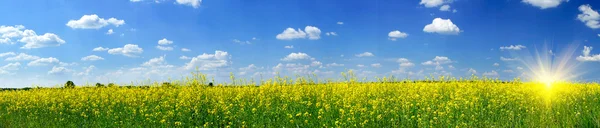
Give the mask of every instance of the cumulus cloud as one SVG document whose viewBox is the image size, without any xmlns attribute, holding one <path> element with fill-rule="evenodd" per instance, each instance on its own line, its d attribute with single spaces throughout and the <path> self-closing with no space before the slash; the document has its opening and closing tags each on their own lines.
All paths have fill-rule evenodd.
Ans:
<svg viewBox="0 0 600 128">
<path fill-rule="evenodd" d="M 47 58 L 40 58 L 30 62 L 26 65 L 31 66 L 45 66 L 51 64 L 58 64 L 60 62 L 57 58 L 51 57 Z"/>
<path fill-rule="evenodd" d="M 85 70 L 82 72 L 80 72 L 75 75 L 82 76 L 88 76 L 92 71 L 93 70 L 96 68 L 94 65 L 91 65 L 87 67 L 82 68 Z"/>
<path fill-rule="evenodd" d="M 12 56 L 17 55 L 13 52 L 6 52 L 4 53 L 0 53 L 0 58 L 10 56 Z"/>
<path fill-rule="evenodd" d="M 515 61 L 519 59 L 515 58 L 510 58 L 500 57 L 500 60 L 505 61 Z"/>
<path fill-rule="evenodd" d="M 14 26 L 0 26 L 0 43 L 5 44 L 12 44 L 16 43 L 11 40 L 13 39 L 17 40 L 20 42 L 25 44 L 19 48 L 24 49 L 30 49 L 47 47 L 52 46 L 58 46 L 67 43 L 63 40 L 57 35 L 53 33 L 46 33 L 42 35 L 38 35 L 35 31 L 27 29 L 25 29 L 25 27 L 21 25 L 16 25 Z"/>
<path fill-rule="evenodd" d="M 91 55 L 81 58 L 82 61 L 92 61 L 103 60 L 105 59 L 101 57 L 96 55 Z"/>
<path fill-rule="evenodd" d="M 497 67 L 501 65 L 499 63 L 495 63 L 494 62 L 493 66 Z"/>
<path fill-rule="evenodd" d="M 372 53 L 368 52 L 364 52 L 364 53 L 357 54 L 354 56 L 359 57 L 371 57 L 376 56 Z"/>
<path fill-rule="evenodd" d="M 173 49 L 173 47 L 167 46 L 165 46 L 157 45 L 156 48 L 163 51 L 172 51 Z"/>
<path fill-rule="evenodd" d="M 301 39 L 305 39 L 307 38 L 311 40 L 316 40 L 320 39 L 321 30 L 319 28 L 312 26 L 306 26 L 304 30 L 304 31 L 299 28 L 296 30 L 292 28 L 288 28 L 286 29 L 281 33 L 276 36 L 277 39 L 282 40 L 288 40 Z"/>
<path fill-rule="evenodd" d="M 109 50 L 109 48 L 97 47 L 98 48 L 94 48 L 93 51 L 105 51 Z"/>
<path fill-rule="evenodd" d="M 345 23 L 343 22 L 337 22 L 338 25 L 343 25 Z"/>
<path fill-rule="evenodd" d="M 73 71 L 64 67 L 60 67 L 54 66 L 49 72 L 48 70 L 48 74 L 52 74 L 57 75 L 65 74 L 69 72 L 71 72 Z"/>
<path fill-rule="evenodd" d="M 337 33 L 335 32 L 327 32 L 326 35 L 329 36 L 337 36 Z"/>
<path fill-rule="evenodd" d="M 158 41 L 159 46 L 160 45 L 168 45 L 173 44 L 173 41 L 169 40 L 165 38 L 164 38 Z"/>
<path fill-rule="evenodd" d="M 182 48 L 181 51 L 186 52 L 190 52 L 191 50 L 187 48 Z"/>
<path fill-rule="evenodd" d="M 108 35 L 110 35 L 114 33 L 113 29 L 109 29 L 106 33 Z"/>
<path fill-rule="evenodd" d="M 328 67 L 337 67 L 344 66 L 344 64 L 332 63 L 328 64 L 325 65 Z"/>
<path fill-rule="evenodd" d="M 371 67 L 378 68 L 382 67 L 383 66 L 379 63 L 373 63 L 375 64 L 371 64 Z"/>
<path fill-rule="evenodd" d="M 205 53 L 196 57 L 193 57 L 190 62 L 185 64 L 184 68 L 188 70 L 194 69 L 197 68 L 200 70 L 211 70 L 223 67 L 228 66 L 230 62 L 229 59 L 230 59 L 230 55 L 226 52 L 217 50 L 214 54 L 209 54 Z"/>
<path fill-rule="evenodd" d="M 395 30 L 388 33 L 389 40 L 395 41 L 399 38 L 405 38 L 409 35 L 407 33 L 401 32 L 397 30 Z"/>
<path fill-rule="evenodd" d="M 16 63 L 10 63 L 4 66 L 0 67 L 0 70 L 19 70 L 19 69 L 21 65 L 19 62 L 14 62 Z"/>
<path fill-rule="evenodd" d="M 241 75 L 245 75 L 250 73 L 255 72 L 259 70 L 263 69 L 263 67 L 258 67 L 253 64 L 251 64 L 246 67 L 239 68 L 239 72 L 240 70 L 239 74 Z"/>
<path fill-rule="evenodd" d="M 298 60 L 309 59 L 311 58 L 308 54 L 299 52 L 297 53 L 291 53 L 287 56 L 281 59 L 283 61 L 291 61 Z"/>
<path fill-rule="evenodd" d="M 447 3 L 451 3 L 454 1 L 452 0 L 420 0 L 422 1 L 418 4 L 423 5 L 428 8 L 438 7 L 439 6 Z"/>
<path fill-rule="evenodd" d="M 134 44 L 126 44 L 125 46 L 121 48 L 117 48 L 109 49 L 108 52 L 109 54 L 118 55 L 123 55 L 129 57 L 137 57 L 137 55 L 142 53 L 143 51 L 143 49 Z"/>
<path fill-rule="evenodd" d="M 97 15 L 96 14 L 92 14 L 90 15 L 84 15 L 78 20 L 71 20 L 65 25 L 75 29 L 98 29 L 109 25 L 113 25 L 116 27 L 118 27 L 126 23 L 125 22 L 125 21 L 114 18 L 110 18 L 107 20 L 103 18 L 101 18 Z"/>
<path fill-rule="evenodd" d="M 508 50 L 521 50 L 525 48 L 526 48 L 526 46 L 520 45 L 512 45 L 508 46 L 503 46 L 499 48 L 501 51 Z"/>
<path fill-rule="evenodd" d="M 185 60 L 189 60 L 193 58 L 186 56 L 180 56 L 179 59 Z"/>
<path fill-rule="evenodd" d="M 471 68 L 467 71 L 467 74 L 474 75 L 472 74 L 477 74 L 477 71 L 475 69 Z"/>
<path fill-rule="evenodd" d="M 435 18 L 432 22 L 431 24 L 426 25 L 423 29 L 424 32 L 431 33 L 435 33 L 449 35 L 458 35 L 461 31 L 457 25 L 456 25 L 449 19 Z"/>
<path fill-rule="evenodd" d="M 442 11 L 450 11 L 450 7 L 452 6 L 449 5 L 445 5 L 441 6 L 439 10 Z"/>
<path fill-rule="evenodd" d="M 202 0 L 176 0 L 176 3 L 179 4 L 183 5 L 192 6 L 194 8 L 198 8 L 202 2 Z"/>
<path fill-rule="evenodd" d="M 366 66 L 362 64 L 358 64 L 357 67 L 362 68 L 364 68 Z"/>
<path fill-rule="evenodd" d="M 169 45 L 173 44 L 173 41 L 169 40 L 168 40 L 165 38 L 164 38 L 158 41 L 158 46 L 157 44 L 156 48 L 163 51 L 172 51 L 173 49 L 174 48 L 170 46 L 166 46 Z"/>
<path fill-rule="evenodd" d="M 231 40 L 235 43 L 240 44 L 253 44 L 249 41 L 243 41 L 236 39 Z"/>
<path fill-rule="evenodd" d="M 293 49 L 295 47 L 292 45 L 288 45 L 290 46 L 284 46 L 284 48 L 289 49 Z"/>
<path fill-rule="evenodd" d="M 30 55 L 23 53 L 18 54 L 17 56 L 6 58 L 5 61 L 26 61 L 39 59 L 40 57 L 32 55 Z"/>
<path fill-rule="evenodd" d="M 579 6 L 579 11 L 582 13 L 577 15 L 577 19 L 582 22 L 586 24 L 585 25 L 593 29 L 597 29 L 600 28 L 600 15 L 597 11 L 593 10 L 591 6 L 586 4 L 587 5 L 583 5 Z"/>
<path fill-rule="evenodd" d="M 522 0 L 523 3 L 529 4 L 541 8 L 539 9 L 544 9 L 556 7 L 563 2 L 568 2 L 568 0 Z"/>
<path fill-rule="evenodd" d="M 452 60 L 447 57 L 443 56 L 436 56 L 434 59 L 421 63 L 422 65 L 433 66 L 438 66 L 440 65 L 452 63 Z"/>
<path fill-rule="evenodd" d="M 496 77 L 500 75 L 495 71 L 493 70 L 489 72 L 484 72 L 483 75 L 489 77 Z"/>
<path fill-rule="evenodd" d="M 582 55 L 579 56 L 575 59 L 582 62 L 594 62 L 592 61 L 600 62 L 600 54 L 591 55 L 591 53 L 590 55 L 592 49 L 594 48 L 590 46 L 584 46 L 584 48 L 582 52 Z"/>
<path fill-rule="evenodd" d="M 175 66 L 171 65 L 170 65 L 166 62 L 165 57 L 166 56 L 161 56 L 157 58 L 153 58 L 148 61 L 143 63 L 141 66 L 155 68 L 170 68 Z"/>
</svg>

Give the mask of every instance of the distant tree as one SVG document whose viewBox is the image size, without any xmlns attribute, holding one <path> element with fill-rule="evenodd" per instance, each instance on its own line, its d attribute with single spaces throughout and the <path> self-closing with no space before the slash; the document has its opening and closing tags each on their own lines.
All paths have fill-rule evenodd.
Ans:
<svg viewBox="0 0 600 128">
<path fill-rule="evenodd" d="M 100 83 L 96 83 L 96 87 L 104 87 L 105 85 Z"/>
<path fill-rule="evenodd" d="M 67 81 L 64 86 L 66 88 L 75 88 L 76 85 L 71 81 Z"/>
<path fill-rule="evenodd" d="M 110 83 L 109 82 L 108 87 L 114 87 L 116 85 L 114 83 Z"/>
<path fill-rule="evenodd" d="M 213 87 L 214 86 L 212 82 L 211 81 L 208 85 L 209 87 Z"/>
<path fill-rule="evenodd" d="M 162 85 L 162 87 L 173 87 L 173 85 L 171 83 L 167 82 L 163 82 Z"/>
</svg>

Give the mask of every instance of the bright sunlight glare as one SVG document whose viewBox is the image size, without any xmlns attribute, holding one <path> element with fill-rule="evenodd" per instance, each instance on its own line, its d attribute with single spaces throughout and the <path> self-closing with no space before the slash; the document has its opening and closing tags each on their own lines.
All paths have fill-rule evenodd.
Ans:
<svg viewBox="0 0 600 128">
<path fill-rule="evenodd" d="M 538 82 L 544 84 L 548 87 L 557 82 L 565 82 L 570 81 L 577 77 L 581 75 L 581 73 L 578 74 L 574 71 L 578 64 L 576 61 L 571 60 L 577 47 L 576 45 L 571 45 L 564 47 L 560 49 L 550 49 L 546 44 L 542 49 L 533 48 L 528 51 L 532 51 L 527 53 L 528 50 L 523 50 L 526 52 L 514 53 L 513 52 L 513 56 L 520 58 L 519 61 L 527 68 L 525 68 L 521 77 L 533 82 Z M 558 53 L 555 51 L 557 50 L 561 51 Z"/>
</svg>

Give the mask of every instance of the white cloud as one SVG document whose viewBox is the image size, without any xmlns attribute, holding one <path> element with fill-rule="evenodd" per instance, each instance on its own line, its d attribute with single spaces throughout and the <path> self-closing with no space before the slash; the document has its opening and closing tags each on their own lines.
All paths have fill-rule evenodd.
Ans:
<svg viewBox="0 0 600 128">
<path fill-rule="evenodd" d="M 517 67 L 516 69 L 521 70 L 525 69 L 522 67 Z"/>
<path fill-rule="evenodd" d="M 568 2 L 568 0 L 522 0 L 522 2 L 538 7 L 541 9 L 544 9 L 556 7 L 563 2 L 563 1 Z"/>
<path fill-rule="evenodd" d="M 474 75 L 472 74 L 477 74 L 477 71 L 474 69 L 470 68 L 467 72 L 469 74 Z"/>
<path fill-rule="evenodd" d="M 190 52 L 191 50 L 187 48 L 182 48 L 181 51 L 186 52 Z"/>
<path fill-rule="evenodd" d="M 337 36 L 337 33 L 335 32 L 327 32 L 326 35 L 329 36 Z"/>
<path fill-rule="evenodd" d="M 388 33 L 389 39 L 390 40 L 395 41 L 399 38 L 405 38 L 409 35 L 407 33 L 401 32 L 397 30 L 395 30 Z"/>
<path fill-rule="evenodd" d="M 526 48 L 526 46 L 520 45 L 511 45 L 509 46 L 503 46 L 499 48 L 501 51 L 508 50 L 520 50 Z"/>
<path fill-rule="evenodd" d="M 125 22 L 124 20 L 119 20 L 115 18 L 110 18 L 107 20 L 103 18 L 101 18 L 95 14 L 90 14 L 92 15 L 84 15 L 78 20 L 70 20 L 66 25 L 74 29 L 98 29 L 109 25 L 113 25 L 116 27 L 118 27 L 126 23 Z"/>
<path fill-rule="evenodd" d="M 359 57 L 371 57 L 376 56 L 372 53 L 368 52 L 364 52 L 364 53 L 357 54 L 354 56 Z"/>
<path fill-rule="evenodd" d="M 0 70 L 19 70 L 19 67 L 22 65 L 18 62 L 14 62 L 16 63 L 10 63 L 4 66 L 0 67 Z"/>
<path fill-rule="evenodd" d="M 284 46 L 284 48 L 289 49 L 293 49 L 295 47 L 292 45 L 288 45 L 290 46 Z"/>
<path fill-rule="evenodd" d="M 493 77 L 497 77 L 498 75 L 499 74 L 495 71 L 493 70 L 490 72 L 484 72 L 483 74 L 484 76 Z"/>
<path fill-rule="evenodd" d="M 6 52 L 4 53 L 0 53 L 0 58 L 8 56 L 12 56 L 17 55 L 13 52 Z"/>
<path fill-rule="evenodd" d="M 426 25 L 423 29 L 424 32 L 431 33 L 435 33 L 449 35 L 458 35 L 461 31 L 457 25 L 453 24 L 451 20 L 449 19 L 435 18 L 432 22 L 431 24 Z"/>
<path fill-rule="evenodd" d="M 57 74 L 55 75 L 63 74 L 73 71 L 64 67 L 60 67 L 54 66 L 49 72 L 48 70 L 48 74 Z"/>
<path fill-rule="evenodd" d="M 582 55 L 579 56 L 575 59 L 582 62 L 586 62 L 595 61 L 600 62 L 600 54 L 591 55 L 591 53 L 590 55 L 592 49 L 594 48 L 590 46 L 584 46 L 584 50 L 582 52 L 583 55 Z"/>
<path fill-rule="evenodd" d="M 441 6 L 439 10 L 442 11 L 450 11 L 450 5 L 445 5 Z"/>
<path fill-rule="evenodd" d="M 118 55 L 123 55 L 129 57 L 137 57 L 137 54 L 141 54 L 143 51 L 143 49 L 138 47 L 138 45 L 131 44 L 127 44 L 122 48 L 117 48 L 109 49 L 108 52 L 109 54 Z"/>
<path fill-rule="evenodd" d="M 105 51 L 109 50 L 109 48 L 97 47 L 98 48 L 94 48 L 93 51 Z"/>
<path fill-rule="evenodd" d="M 362 64 L 358 64 L 357 67 L 362 68 L 364 68 L 366 66 Z"/>
<path fill-rule="evenodd" d="M 173 47 L 167 46 L 165 46 L 157 45 L 156 48 L 163 51 L 172 51 L 173 49 Z"/>
<path fill-rule="evenodd" d="M 81 58 L 82 61 L 92 61 L 103 60 L 105 59 L 101 57 L 96 55 L 91 55 Z"/>
<path fill-rule="evenodd" d="M 215 50 L 215 54 L 207 54 L 205 53 L 196 57 L 193 57 L 190 62 L 185 64 L 184 68 L 188 70 L 195 69 L 196 67 L 200 70 L 210 70 L 223 67 L 230 65 L 229 64 L 230 55 L 226 52 L 217 50 L 216 52 Z"/>
<path fill-rule="evenodd" d="M 242 44 L 253 44 L 249 41 L 241 41 L 237 39 L 236 39 L 231 40 L 235 43 Z"/>
<path fill-rule="evenodd" d="M 423 5 L 428 8 L 437 7 L 446 3 L 451 3 L 454 1 L 452 0 L 420 0 L 422 1 L 418 4 Z"/>
<path fill-rule="evenodd" d="M 130 0 L 130 2 L 141 2 L 143 0 Z"/>
<path fill-rule="evenodd" d="M 503 70 L 503 72 L 508 73 L 514 73 L 514 71 L 512 70 Z"/>
<path fill-rule="evenodd" d="M 344 66 L 344 64 L 330 63 L 331 64 L 326 64 L 327 67 L 337 67 Z"/>
<path fill-rule="evenodd" d="M 108 35 L 110 35 L 114 33 L 113 29 L 109 29 L 106 33 Z"/>
<path fill-rule="evenodd" d="M 375 64 L 371 64 L 371 67 L 378 68 L 382 67 L 383 66 L 379 63 L 373 63 Z"/>
<path fill-rule="evenodd" d="M 309 59 L 311 58 L 308 54 L 299 52 L 297 53 L 292 53 L 285 57 L 280 60 L 285 61 L 291 61 L 298 60 Z"/>
<path fill-rule="evenodd" d="M 46 33 L 43 35 L 37 35 L 34 31 L 28 30 L 27 30 L 23 32 L 28 33 L 29 36 L 26 36 L 18 41 L 26 44 L 22 46 L 21 49 L 27 49 L 40 48 L 52 46 L 60 46 L 60 45 L 65 43 L 65 41 L 63 40 L 58 36 L 52 33 Z"/>
<path fill-rule="evenodd" d="M 311 40 L 316 40 L 320 39 L 321 30 L 319 28 L 312 26 L 306 26 L 304 30 L 304 31 L 298 28 L 297 30 L 296 30 L 292 28 L 288 28 L 281 33 L 276 36 L 277 39 L 282 40 L 304 39 L 307 38 Z"/>
<path fill-rule="evenodd" d="M 311 64 L 311 66 L 316 67 L 316 66 L 320 66 L 323 64 L 319 61 L 312 61 Z"/>
<path fill-rule="evenodd" d="M 88 76 L 91 72 L 93 70 L 96 68 L 94 65 L 91 65 L 87 67 L 82 68 L 84 69 L 84 71 L 77 74 L 79 76 Z"/>
<path fill-rule="evenodd" d="M 21 53 L 16 56 L 7 58 L 6 57 L 5 61 L 22 61 L 35 60 L 40 58 L 41 57 L 25 54 L 26 53 Z"/>
<path fill-rule="evenodd" d="M 500 60 L 505 61 L 515 61 L 519 59 L 515 58 L 510 58 L 500 57 Z"/>
<path fill-rule="evenodd" d="M 158 68 L 170 68 L 175 66 L 171 65 L 168 65 L 165 59 L 165 56 L 161 56 L 157 58 L 153 58 L 148 61 L 143 63 L 141 66 L 147 67 Z"/>
<path fill-rule="evenodd" d="M 240 72 L 238 73 L 241 75 L 245 75 L 252 72 L 257 72 L 255 71 L 263 69 L 263 67 L 260 67 L 260 68 L 254 65 L 255 64 L 251 64 L 246 67 L 239 68 Z"/>
<path fill-rule="evenodd" d="M 495 63 L 494 62 L 493 66 L 497 67 L 501 65 L 499 63 Z"/>
<path fill-rule="evenodd" d="M 158 41 L 159 46 L 160 45 L 168 45 L 173 44 L 173 41 L 169 40 L 168 40 L 165 38 L 164 38 Z"/>
<path fill-rule="evenodd" d="M 338 25 L 343 25 L 345 23 L 343 22 L 337 22 Z"/>
<path fill-rule="evenodd" d="M 441 56 L 437 56 L 432 60 L 431 60 L 421 63 L 423 65 L 434 66 L 438 66 L 440 65 L 452 63 L 451 59 L 447 58 L 449 57 Z"/>
<path fill-rule="evenodd" d="M 414 66 L 414 63 L 410 62 L 408 59 L 404 58 L 399 58 L 399 59 L 395 61 L 398 63 L 399 63 L 400 68 L 405 68 Z"/>
<path fill-rule="evenodd" d="M 194 8 L 198 8 L 200 5 L 202 1 L 203 0 L 176 0 L 177 5 L 178 4 L 192 6 Z"/>
<path fill-rule="evenodd" d="M 58 64 L 60 61 L 57 59 L 53 57 L 48 57 L 50 58 L 40 58 L 36 60 L 32 61 L 27 64 L 29 66 L 45 66 L 49 64 Z"/>
<path fill-rule="evenodd" d="M 579 11 L 582 13 L 577 15 L 577 19 L 586 24 L 586 26 L 587 26 L 593 29 L 597 29 L 600 28 L 600 15 L 597 11 L 593 10 L 591 6 L 587 4 L 585 5 L 583 5 L 579 6 Z"/>
<path fill-rule="evenodd" d="M 185 60 L 189 60 L 193 58 L 185 56 L 180 56 L 179 59 Z"/>
</svg>

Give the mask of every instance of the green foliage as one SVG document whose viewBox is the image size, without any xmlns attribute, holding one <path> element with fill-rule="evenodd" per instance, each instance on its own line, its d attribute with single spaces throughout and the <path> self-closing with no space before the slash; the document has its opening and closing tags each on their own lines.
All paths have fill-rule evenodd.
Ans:
<svg viewBox="0 0 600 128">
<path fill-rule="evenodd" d="M 105 85 L 100 83 L 96 83 L 96 87 L 105 87 Z"/>
<path fill-rule="evenodd" d="M 74 82 L 70 81 L 67 81 L 64 86 L 64 88 L 75 88 L 76 84 L 75 86 Z"/>
</svg>

